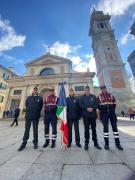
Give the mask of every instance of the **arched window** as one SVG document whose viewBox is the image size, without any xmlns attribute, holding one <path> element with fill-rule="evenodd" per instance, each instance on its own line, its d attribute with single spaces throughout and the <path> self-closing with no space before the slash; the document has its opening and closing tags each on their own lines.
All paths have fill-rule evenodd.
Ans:
<svg viewBox="0 0 135 180">
<path fill-rule="evenodd" d="M 101 21 L 100 26 L 103 30 L 104 26 L 104 25 Z"/>
<path fill-rule="evenodd" d="M 40 72 L 40 76 L 46 76 L 55 74 L 53 69 L 51 68 L 46 68 L 44 69 Z"/>
</svg>

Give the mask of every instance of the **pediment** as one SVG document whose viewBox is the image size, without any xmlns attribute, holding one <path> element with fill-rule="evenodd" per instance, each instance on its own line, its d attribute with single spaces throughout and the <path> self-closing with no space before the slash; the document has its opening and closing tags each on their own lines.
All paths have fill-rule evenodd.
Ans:
<svg viewBox="0 0 135 180">
<path fill-rule="evenodd" d="M 71 63 L 71 60 L 70 60 L 66 58 L 61 57 L 49 54 L 45 54 L 47 55 L 42 56 L 31 61 L 25 64 L 27 66 L 25 67 L 32 66 L 41 65 L 56 64 L 67 63 Z"/>
</svg>

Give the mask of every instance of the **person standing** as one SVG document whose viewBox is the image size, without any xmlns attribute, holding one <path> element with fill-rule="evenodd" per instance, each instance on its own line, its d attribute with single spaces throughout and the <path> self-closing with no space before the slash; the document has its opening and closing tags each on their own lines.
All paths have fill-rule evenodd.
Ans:
<svg viewBox="0 0 135 180">
<path fill-rule="evenodd" d="M 91 87 L 87 86 L 85 88 L 85 94 L 82 96 L 80 98 L 79 104 L 82 110 L 82 114 L 84 126 L 85 145 L 84 148 L 86 150 L 88 150 L 88 147 L 90 135 L 89 131 L 90 129 L 90 125 L 91 127 L 92 132 L 93 136 L 92 134 L 92 139 L 94 143 L 94 147 L 96 147 L 96 148 L 101 150 L 101 148 L 98 143 L 96 129 L 96 121 L 97 115 L 96 110 L 98 106 L 97 103 L 96 96 L 90 93 L 90 88 Z"/>
<path fill-rule="evenodd" d="M 76 144 L 79 147 L 81 147 L 80 140 L 79 125 L 80 114 L 79 99 L 76 97 L 75 96 L 73 88 L 72 87 L 69 91 L 69 97 L 67 97 L 67 113 L 68 129 L 68 146 L 66 147 L 71 147 L 72 139 L 72 127 L 74 123 L 75 136 Z"/>
<path fill-rule="evenodd" d="M 116 105 L 116 101 L 114 97 L 114 96 L 107 92 L 106 86 L 104 85 L 100 87 L 101 91 L 101 94 L 98 95 L 97 98 L 99 105 L 98 109 L 100 110 L 100 119 L 103 125 L 104 137 L 105 144 L 104 148 L 107 150 L 109 150 L 109 120 L 110 120 L 114 136 L 115 140 L 115 144 L 116 146 L 119 150 L 123 150 L 123 148 L 120 143 L 119 136 L 119 134 L 117 126 L 117 117 L 115 111 Z"/>
<path fill-rule="evenodd" d="M 32 122 L 33 126 L 33 132 L 34 140 L 33 138 L 34 149 L 37 149 L 38 147 L 38 127 L 40 115 L 40 113 L 42 109 L 43 105 L 43 101 L 42 97 L 38 94 L 38 88 L 36 87 L 34 87 L 32 95 L 27 97 L 25 105 L 26 105 L 26 112 L 25 119 L 26 117 L 25 126 L 25 130 L 23 138 L 23 141 L 21 145 L 18 150 L 19 151 L 23 150 L 26 146 L 28 138 L 29 140 L 29 135 L 31 124 Z"/>
<path fill-rule="evenodd" d="M 16 107 L 14 113 L 14 120 L 12 124 L 9 126 L 13 126 L 14 124 L 15 122 L 17 127 L 18 125 L 18 119 L 20 112 L 20 111 L 19 107 Z"/>
<path fill-rule="evenodd" d="M 131 121 L 133 119 L 134 120 L 135 113 L 133 109 L 130 107 L 128 107 L 128 113 Z"/>
<path fill-rule="evenodd" d="M 51 148 L 55 148 L 56 143 L 57 131 L 57 118 L 56 114 L 57 108 L 58 99 L 56 95 L 55 97 L 55 93 L 54 89 L 50 89 L 50 93 L 48 97 L 46 97 L 44 104 L 45 108 L 44 123 L 45 127 L 44 131 L 45 137 L 45 145 L 44 143 L 43 148 L 47 148 L 45 147 L 49 146 L 50 140 L 50 133 L 49 135 L 50 123 L 52 127 L 52 141 Z"/>
</svg>

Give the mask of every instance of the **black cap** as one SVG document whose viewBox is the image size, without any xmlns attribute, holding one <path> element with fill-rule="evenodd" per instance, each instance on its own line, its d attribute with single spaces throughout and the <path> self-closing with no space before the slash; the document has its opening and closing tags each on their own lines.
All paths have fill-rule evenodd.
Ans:
<svg viewBox="0 0 135 180">
<path fill-rule="evenodd" d="M 106 87 L 107 86 L 104 85 L 100 86 L 101 91 L 102 89 L 106 89 Z"/>
<path fill-rule="evenodd" d="M 90 86 L 86 85 L 85 88 L 86 89 L 90 89 Z"/>
</svg>

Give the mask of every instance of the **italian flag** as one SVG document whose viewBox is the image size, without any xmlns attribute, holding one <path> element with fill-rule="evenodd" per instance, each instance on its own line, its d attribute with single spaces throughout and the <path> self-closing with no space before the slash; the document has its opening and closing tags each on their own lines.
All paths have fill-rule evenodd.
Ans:
<svg viewBox="0 0 135 180">
<path fill-rule="evenodd" d="M 67 116 L 67 107 L 65 106 L 58 106 L 57 110 L 57 114 L 56 112 L 58 118 L 62 121 L 61 123 L 60 130 L 62 131 L 63 135 L 63 144 L 67 145 L 68 143 L 68 131 Z"/>
<path fill-rule="evenodd" d="M 61 85 L 60 90 L 58 101 L 57 110 L 56 114 L 59 120 L 60 118 L 61 122 L 61 125 L 60 130 L 62 131 L 63 135 L 62 139 L 62 143 L 66 145 L 68 144 L 68 131 L 67 116 L 67 110 L 66 95 L 64 85 L 65 83 L 63 82 L 59 84 Z"/>
</svg>

